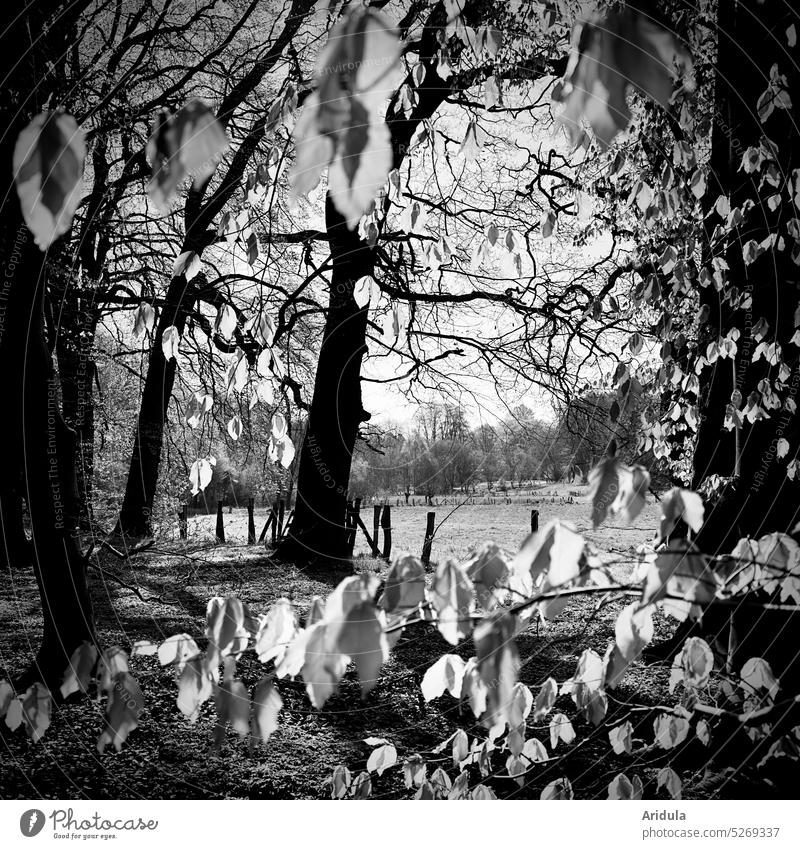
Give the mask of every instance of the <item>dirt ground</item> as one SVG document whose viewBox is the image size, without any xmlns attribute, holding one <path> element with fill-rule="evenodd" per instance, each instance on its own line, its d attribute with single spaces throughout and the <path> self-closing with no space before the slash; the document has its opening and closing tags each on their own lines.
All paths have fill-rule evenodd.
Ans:
<svg viewBox="0 0 800 849">
<path fill-rule="evenodd" d="M 215 713 L 209 702 L 193 726 L 177 711 L 175 675 L 151 657 L 132 658 L 131 669 L 143 689 L 146 705 L 140 724 L 120 753 L 97 754 L 96 741 L 103 726 L 101 705 L 83 702 L 55 705 L 51 725 L 42 743 L 32 743 L 20 729 L 13 734 L 0 722 L 0 798 L 326 798 L 330 792 L 326 782 L 336 764 L 345 764 L 354 774 L 364 768 L 370 749 L 363 739 L 382 736 L 396 745 L 400 759 L 419 752 L 429 763 L 429 773 L 440 764 L 455 778 L 448 752 L 432 754 L 434 747 L 461 726 L 473 739 L 486 733 L 448 694 L 425 705 L 418 685 L 425 670 L 449 647 L 429 625 L 407 630 L 384 667 L 380 685 L 363 701 L 352 669 L 322 711 L 312 709 L 301 681 L 279 681 L 283 703 L 278 729 L 269 742 L 254 749 L 230 732 L 221 754 L 209 748 Z M 128 649 L 136 639 L 159 640 L 179 631 L 202 637 L 206 603 L 210 596 L 236 594 L 259 615 L 277 598 L 288 595 L 304 613 L 314 595 L 326 596 L 347 572 L 310 572 L 273 560 L 262 546 L 212 545 L 197 538 L 204 534 L 195 526 L 189 545 L 164 542 L 124 563 L 106 554 L 90 574 L 102 641 Z M 488 780 L 473 771 L 470 784 L 487 783 L 503 798 L 537 798 L 547 782 L 568 775 L 579 798 L 605 798 L 607 784 L 618 772 L 637 773 L 646 783 L 646 797 L 656 797 L 655 776 L 664 762 L 664 753 L 644 746 L 638 755 L 617 757 L 609 746 L 607 731 L 576 720 L 577 741 L 555 753 L 564 755 L 527 774 L 521 787 L 505 774 L 505 753 L 496 753 Z M 517 641 L 523 664 L 521 678 L 534 692 L 549 675 L 561 682 L 572 674 L 581 651 L 590 646 L 602 654 L 612 636 L 618 603 L 594 610 L 592 600 L 574 600 L 563 614 L 547 628 L 535 622 Z M 0 590 L 0 679 L 12 677 L 30 663 L 41 634 L 36 587 L 32 572 L 10 574 Z M 434 557 L 464 554 L 470 543 L 492 538 L 514 550 L 529 523 L 530 506 L 460 508 L 442 525 L 434 546 Z M 626 716 L 628 700 L 654 705 L 666 701 L 667 668 L 635 665 L 609 703 L 609 718 Z M 597 543 L 627 551 L 653 533 L 656 509 L 651 505 L 632 531 L 611 527 L 587 536 Z M 408 508 L 395 511 L 396 548 L 418 549 L 425 508 Z M 409 797 L 399 766 L 373 778 L 374 797 Z M 587 529 L 587 505 L 541 502 L 542 523 L 552 514 L 572 519 L 581 531 Z M 265 669 L 249 651 L 239 665 L 239 676 L 251 687 Z M 549 747 L 547 721 L 528 728 Z M 382 562 L 359 558 L 355 568 L 386 570 Z M 556 707 L 572 718 L 575 712 L 569 697 L 561 696 Z M 469 640 L 456 648 L 465 658 L 475 653 Z M 664 637 L 674 625 L 658 621 L 657 633 Z M 702 761 L 693 765 L 695 779 L 700 777 Z"/>
</svg>

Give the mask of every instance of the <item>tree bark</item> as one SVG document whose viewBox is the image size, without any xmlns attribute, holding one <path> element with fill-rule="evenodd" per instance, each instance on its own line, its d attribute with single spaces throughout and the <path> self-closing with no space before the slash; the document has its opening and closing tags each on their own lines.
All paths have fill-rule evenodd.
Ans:
<svg viewBox="0 0 800 849">
<path fill-rule="evenodd" d="M 787 478 L 786 469 L 800 447 L 800 422 L 797 415 L 781 409 L 768 411 L 771 418 L 749 424 L 746 420 L 739 436 L 723 427 L 726 409 L 736 388 L 746 401 L 764 379 L 774 384 L 779 366 L 770 366 L 763 357 L 752 363 L 758 340 L 752 337 L 751 328 L 763 317 L 770 325 L 765 341 L 779 343 L 791 373 L 779 395 L 797 400 L 800 378 L 797 346 L 790 343 L 798 300 L 798 266 L 791 260 L 793 241 L 786 234 L 786 220 L 797 214 L 782 182 L 790 178 L 800 154 L 796 112 L 778 109 L 763 123 L 758 119 L 757 102 L 769 83 L 771 65 L 778 61 L 779 72 L 786 74 L 793 99 L 797 100 L 799 76 L 796 65 L 778 51 L 790 23 L 800 24 L 797 14 L 787 4 L 721 0 L 718 13 L 719 27 L 717 74 L 709 192 L 711 205 L 720 194 L 729 196 L 731 208 L 742 207 L 748 200 L 754 204 L 736 236 L 731 237 L 725 257 L 730 267 L 727 284 L 719 293 L 713 285 L 700 290 L 701 302 L 710 308 L 709 327 L 701 349 L 734 326 L 741 329 L 736 360 L 721 359 L 702 373 L 701 418 L 694 458 L 694 487 L 698 487 L 711 475 L 736 478 L 731 490 L 707 509 L 705 525 L 697 542 L 709 553 L 728 550 L 744 535 L 758 536 L 773 531 L 789 532 L 800 517 L 800 481 Z M 778 188 L 766 183 L 760 189 L 761 173 L 748 174 L 740 167 L 746 148 L 759 145 L 764 134 L 775 142 L 782 185 Z M 743 259 L 743 246 L 748 240 L 763 241 L 773 232 L 785 238 L 785 250 L 769 249 L 748 266 Z M 733 310 L 726 298 L 733 285 L 748 292 L 753 300 L 750 310 Z M 767 196 L 780 192 L 784 200 L 774 212 L 768 208 Z M 777 458 L 778 439 L 786 439 L 790 447 L 786 459 Z M 711 227 L 721 219 L 711 212 Z"/>
<path fill-rule="evenodd" d="M 326 226 L 330 240 L 332 271 L 329 288 L 329 302 L 306 432 L 301 450 L 294 518 L 285 540 L 278 548 L 280 556 L 304 559 L 317 557 L 342 558 L 347 557 L 345 509 L 353 453 L 360 423 L 370 417 L 362 408 L 360 373 L 362 360 L 366 349 L 367 308 L 360 309 L 352 296 L 356 280 L 374 273 L 374 252 L 359 238 L 357 230 L 350 230 L 328 195 L 326 202 Z"/>
<path fill-rule="evenodd" d="M 87 565 L 78 545 L 75 464 L 75 434 L 66 426 L 59 407 L 59 388 L 45 334 L 44 297 L 47 284 L 46 255 L 38 249 L 23 221 L 13 176 L 13 149 L 19 132 L 63 80 L 43 71 L 50 59 L 62 55 L 77 20 L 88 2 L 67 4 L 45 0 L 33 5 L 14 0 L 3 44 L 2 61 L 5 81 L 0 103 L 3 132 L 0 149 L 3 172 L 0 217 L 0 255 L 4 259 L 0 284 L 0 391 L 7 409 L 0 419 L 0 440 L 5 452 L 4 470 L 0 478 L 0 512 L 4 528 L 17 542 L 8 552 L 14 569 L 32 564 L 41 597 L 44 635 L 36 659 L 16 683 L 21 689 L 38 680 L 52 689 L 59 685 L 71 654 L 84 641 L 95 641 L 93 616 L 87 583 Z M 22 542 L 21 508 L 23 498 L 28 508 L 32 540 Z M 32 47 L 30 37 L 32 31 L 41 34 Z M 57 24 L 45 26 L 53 15 L 59 15 Z"/>
<path fill-rule="evenodd" d="M 153 344 L 151 348 L 137 423 L 123 503 L 117 523 L 117 532 L 130 537 L 152 536 L 152 515 L 168 408 L 174 385 L 177 364 L 174 358 L 167 361 L 162 348 L 163 333 L 168 327 L 174 326 L 183 334 L 188 316 L 194 306 L 196 294 L 195 278 L 187 282 L 184 275 L 171 278 L 166 297 L 166 303 L 160 314 Z"/>
<path fill-rule="evenodd" d="M 77 505 L 80 528 L 90 531 L 93 525 L 92 490 L 94 467 L 94 419 L 93 388 L 96 372 L 96 364 L 93 353 L 93 345 L 100 313 L 91 302 L 86 303 L 72 276 L 67 274 L 63 287 L 54 286 L 55 295 L 54 304 L 59 307 L 55 346 L 61 390 L 62 412 L 66 423 L 76 434 L 76 448 Z"/>
</svg>

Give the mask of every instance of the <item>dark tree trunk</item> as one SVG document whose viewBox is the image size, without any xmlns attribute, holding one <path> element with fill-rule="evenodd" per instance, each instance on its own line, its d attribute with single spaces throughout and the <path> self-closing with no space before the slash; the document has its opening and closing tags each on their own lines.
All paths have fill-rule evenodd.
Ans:
<svg viewBox="0 0 800 849">
<path fill-rule="evenodd" d="M 76 466 L 78 515 L 81 528 L 90 530 L 93 524 L 92 501 L 92 489 L 94 469 L 94 421 L 93 384 L 96 374 L 93 346 L 99 314 L 93 303 L 80 294 L 72 275 L 66 274 L 63 287 L 53 286 L 57 298 L 54 303 L 58 308 L 55 345 L 61 389 L 62 411 L 66 423 L 76 434 Z"/>
<path fill-rule="evenodd" d="M 357 230 L 350 230 L 328 196 L 326 202 L 326 225 L 329 236 L 333 270 L 330 282 L 328 307 L 307 428 L 301 451 L 294 516 L 289 532 L 279 548 L 280 556 L 307 559 L 319 556 L 334 558 L 346 558 L 345 508 L 353 453 L 360 423 L 370 417 L 362 408 L 360 376 L 362 359 L 366 349 L 367 308 L 360 309 L 352 298 L 355 281 L 374 272 L 374 252 L 359 238 Z"/>
<path fill-rule="evenodd" d="M 201 275 L 188 282 L 183 275 L 171 278 L 166 297 L 166 303 L 160 314 L 155 337 L 151 350 L 134 438 L 133 448 L 122 506 L 117 525 L 117 532 L 132 537 L 150 536 L 153 532 L 152 515 L 168 408 L 174 384 L 177 365 L 174 358 L 167 360 L 162 349 L 163 332 L 173 324 L 182 335 L 188 315 L 194 307 L 197 289 L 194 283 Z"/>
<path fill-rule="evenodd" d="M 45 334 L 44 297 L 47 284 L 46 256 L 37 248 L 23 221 L 13 178 L 12 157 L 17 135 L 63 80 L 57 74 L 44 72 L 50 61 L 62 56 L 65 46 L 70 43 L 75 22 L 88 3 L 81 1 L 71 4 L 48 1 L 28 5 L 16 0 L 8 11 L 9 26 L 4 33 L 1 63 L 5 82 L 0 100 L 0 114 L 4 131 L 0 146 L 3 176 L 0 215 L 0 254 L 4 262 L 0 285 L 0 392 L 6 408 L 0 419 L 0 440 L 5 458 L 0 483 L 0 513 L 6 538 L 17 541 L 7 553 L 13 569 L 32 564 L 40 592 L 43 618 L 43 641 L 34 662 L 15 684 L 22 688 L 37 680 L 52 688 L 58 687 L 73 651 L 84 641 L 95 641 L 92 609 L 87 586 L 87 564 L 80 551 L 77 533 L 77 488 L 75 474 L 75 436 L 65 423 L 59 408 L 59 388 Z M 28 508 L 32 541 L 24 542 L 20 508 L 23 500 Z M 59 14 L 58 23 L 45 26 L 51 15 Z M 40 34 L 32 46 L 30 32 Z"/>
<path fill-rule="evenodd" d="M 358 310 L 352 296 L 353 285 L 359 277 L 373 273 L 375 253 L 353 233 L 347 232 L 342 219 L 326 199 L 326 224 L 330 232 L 333 269 L 329 295 L 329 305 L 309 418 L 309 425 L 301 451 L 295 515 L 288 533 L 276 554 L 283 557 L 311 557 L 342 558 L 345 550 L 345 508 L 352 457 L 360 423 L 370 416 L 362 409 L 359 371 L 366 345 L 367 310 Z M 426 67 L 425 79 L 416 90 L 418 101 L 409 118 L 389 105 L 387 123 L 390 129 L 394 168 L 399 168 L 408 151 L 413 134 L 420 123 L 432 116 L 450 93 L 450 83 L 438 75 L 436 54 L 439 48 L 436 31 L 444 25 L 446 17 L 443 7 L 437 6 L 432 13 L 420 44 L 419 54 Z M 537 58 L 531 62 L 531 74 L 561 74 L 566 66 L 566 58 L 553 63 Z"/>
<path fill-rule="evenodd" d="M 737 478 L 730 492 L 709 508 L 699 542 L 706 552 L 729 550 L 742 535 L 758 536 L 773 531 L 789 532 L 800 517 L 800 480 L 790 481 L 785 470 L 800 448 L 800 421 L 797 415 L 781 409 L 767 411 L 771 417 L 751 424 L 746 421 L 738 436 L 722 426 L 733 389 L 738 389 L 745 403 L 764 378 L 774 386 L 779 366 L 770 366 L 763 357 L 751 362 L 759 340 L 752 338 L 751 329 L 762 317 L 770 324 L 765 342 L 778 342 L 791 373 L 779 396 L 799 401 L 800 371 L 797 346 L 789 342 L 794 332 L 794 316 L 798 303 L 798 267 L 792 260 L 793 241 L 786 233 L 786 221 L 797 214 L 784 182 L 800 164 L 797 112 L 777 109 L 762 125 L 756 106 L 769 81 L 771 66 L 777 61 L 779 72 L 786 74 L 793 101 L 797 103 L 799 77 L 796 65 L 778 47 L 785 44 L 788 25 L 800 26 L 797 13 L 787 4 L 721 0 L 719 10 L 719 39 L 711 166 L 708 192 L 711 205 L 719 194 L 730 196 L 731 208 L 741 207 L 747 200 L 755 204 L 725 254 L 729 267 L 727 286 L 720 293 L 712 286 L 700 290 L 701 302 L 710 308 L 708 333 L 702 347 L 735 326 L 741 329 L 735 365 L 726 357 L 705 370 L 701 401 L 702 414 L 694 458 L 694 487 L 698 486 L 711 475 Z M 765 184 L 759 189 L 762 173 L 747 174 L 740 166 L 746 148 L 759 145 L 764 134 L 777 144 L 781 187 Z M 785 250 L 769 249 L 750 265 L 744 264 L 742 247 L 748 240 L 762 241 L 775 232 L 786 239 Z M 751 310 L 733 310 L 725 297 L 734 285 L 752 296 Z M 775 212 L 769 210 L 766 198 L 780 191 L 783 201 Z M 787 458 L 777 458 L 777 443 L 783 437 L 790 445 Z M 711 228 L 721 219 L 711 212 Z"/>
</svg>

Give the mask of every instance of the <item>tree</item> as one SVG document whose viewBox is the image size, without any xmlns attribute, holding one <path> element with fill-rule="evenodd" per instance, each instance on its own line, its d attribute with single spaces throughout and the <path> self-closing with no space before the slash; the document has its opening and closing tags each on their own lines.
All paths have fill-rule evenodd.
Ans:
<svg viewBox="0 0 800 849">
<path fill-rule="evenodd" d="M 58 386 L 45 327 L 45 296 L 50 274 L 47 249 L 54 239 L 38 233 L 36 243 L 25 222 L 17 187 L 27 179 L 44 181 L 43 164 L 27 145 L 38 144 L 31 133 L 15 153 L 19 136 L 48 98 L 56 96 L 62 81 L 59 71 L 89 2 L 63 3 L 52 0 L 31 4 L 13 1 L 3 46 L 4 83 L 0 106 L 4 131 L 0 147 L 0 160 L 3 164 L 3 197 L 0 215 L 0 250 L 6 261 L 3 290 L 3 320 L 0 350 L 3 396 L 12 412 L 1 417 L 0 438 L 8 456 L 0 487 L 0 504 L 4 536 L 13 543 L 6 551 L 13 568 L 32 564 L 41 596 L 44 631 L 38 655 L 19 683 L 23 689 L 34 681 L 59 682 L 73 650 L 84 641 L 94 642 L 94 621 L 87 585 L 87 562 L 78 543 L 75 462 L 75 433 L 68 428 L 60 411 Z M 72 136 L 73 159 L 60 153 L 65 134 L 55 117 L 39 126 L 56 139 L 48 166 L 67 171 L 66 186 L 80 174 L 81 143 Z M 29 512 L 32 541 L 25 540 L 21 530 L 21 506 L 23 499 Z M 61 205 L 63 188 L 55 188 L 48 199 L 56 211 Z M 40 34 L 32 46 L 29 37 L 31 32 Z M 20 168 L 27 156 L 28 170 Z M 23 102 L 21 92 L 32 93 Z"/>
<path fill-rule="evenodd" d="M 745 535 L 758 536 L 771 531 L 792 532 L 800 516 L 800 479 L 797 474 L 800 433 L 795 397 L 800 378 L 797 286 L 800 231 L 798 227 L 800 147 L 796 108 L 789 94 L 798 92 L 798 63 L 789 60 L 786 49 L 792 47 L 791 27 L 796 25 L 796 13 L 787 4 L 721 1 L 718 5 L 717 71 L 706 206 L 709 214 L 704 264 L 722 275 L 722 284 L 700 288 L 700 309 L 708 317 L 698 340 L 698 355 L 708 362 L 701 375 L 701 419 L 694 456 L 694 484 L 713 494 L 714 475 L 723 479 L 718 504 L 709 514 L 699 542 L 710 551 L 724 548 Z M 731 353 L 715 355 L 732 338 Z"/>
<path fill-rule="evenodd" d="M 165 294 L 165 304 L 158 321 L 151 350 L 137 422 L 129 474 L 117 529 L 126 535 L 141 536 L 151 534 L 151 517 L 163 442 L 163 431 L 175 378 L 177 358 L 165 356 L 163 341 L 166 331 L 182 335 L 188 318 L 199 296 L 204 277 L 189 274 L 185 268 L 175 267 Z M 245 131 L 224 175 L 212 192 L 209 180 L 194 185 L 186 197 L 184 212 L 185 229 L 180 254 L 199 257 L 219 236 L 213 223 L 237 188 L 259 143 L 266 134 L 267 126 L 262 114 L 257 114 Z M 227 92 L 216 112 L 216 119 L 222 127 L 227 127 L 267 74 L 273 71 L 311 8 L 311 0 L 293 0 L 286 10 L 283 26 L 257 61 L 244 70 Z"/>
</svg>

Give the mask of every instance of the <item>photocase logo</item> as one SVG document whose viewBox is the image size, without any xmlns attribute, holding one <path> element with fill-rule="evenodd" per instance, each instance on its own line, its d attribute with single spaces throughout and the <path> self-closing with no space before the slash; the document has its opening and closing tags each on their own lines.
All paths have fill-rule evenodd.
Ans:
<svg viewBox="0 0 800 849">
<path fill-rule="evenodd" d="M 20 829 L 23 835 L 27 837 L 33 837 L 39 834 L 45 823 L 45 815 L 41 810 L 35 809 L 30 809 L 22 814 L 20 821 Z"/>
</svg>

